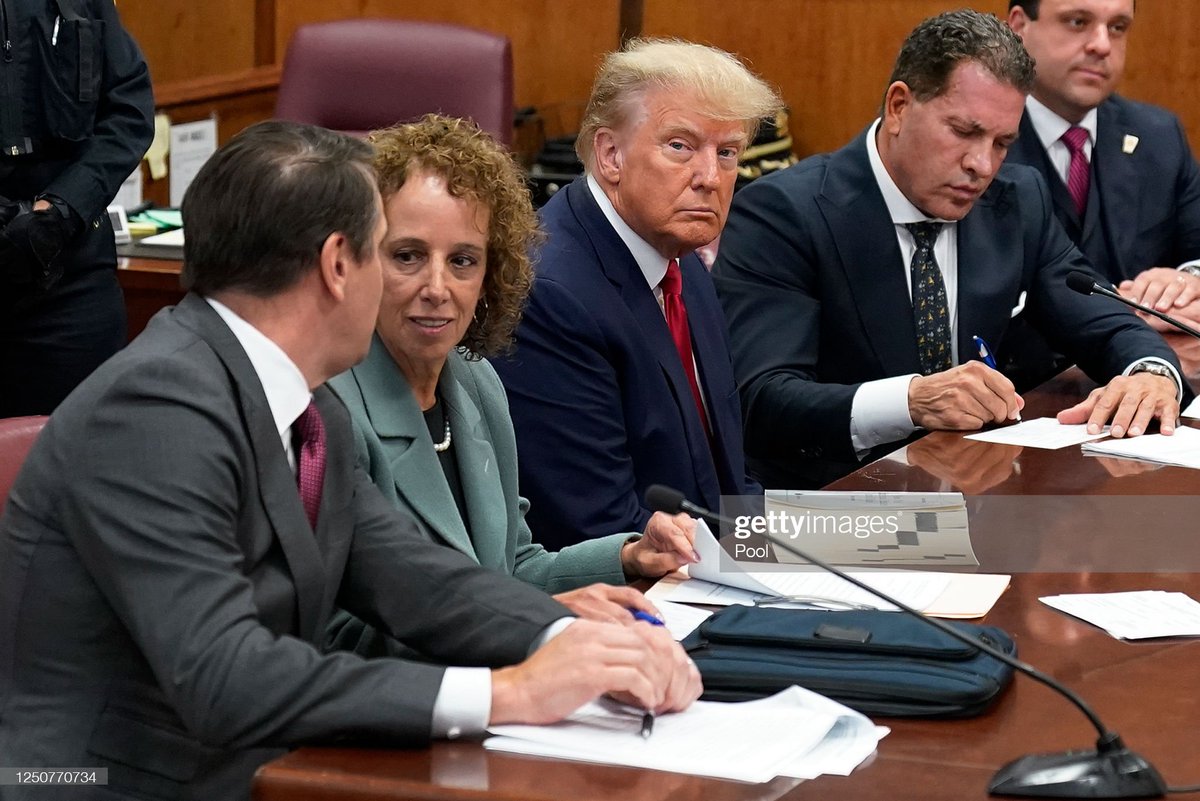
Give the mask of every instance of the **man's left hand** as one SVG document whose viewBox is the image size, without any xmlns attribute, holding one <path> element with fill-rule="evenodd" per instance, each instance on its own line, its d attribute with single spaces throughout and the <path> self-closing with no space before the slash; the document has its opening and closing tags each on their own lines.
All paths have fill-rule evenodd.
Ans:
<svg viewBox="0 0 1200 801">
<path fill-rule="evenodd" d="M 1108 385 L 1092 391 L 1084 401 L 1058 413 L 1057 418 L 1061 424 L 1076 424 L 1087 423 L 1089 433 L 1100 433 L 1104 425 L 1111 421 L 1111 436 L 1118 437 L 1143 435 L 1153 418 L 1159 420 L 1161 434 L 1173 435 L 1180 411 L 1177 399 L 1177 387 L 1172 379 L 1144 372 L 1113 378 Z"/>
</svg>

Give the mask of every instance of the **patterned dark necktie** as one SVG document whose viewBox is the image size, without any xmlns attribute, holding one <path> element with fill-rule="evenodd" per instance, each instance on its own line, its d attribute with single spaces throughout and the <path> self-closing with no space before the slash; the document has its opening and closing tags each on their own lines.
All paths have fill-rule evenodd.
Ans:
<svg viewBox="0 0 1200 801">
<path fill-rule="evenodd" d="M 1069 193 L 1081 218 L 1085 212 L 1090 184 L 1090 166 L 1084 151 L 1084 145 L 1089 141 L 1089 135 L 1086 129 L 1077 126 L 1071 128 L 1062 135 L 1061 139 L 1067 147 L 1071 157 L 1068 171 L 1067 186 Z"/>
<path fill-rule="evenodd" d="M 947 298 L 944 281 L 933 251 L 935 241 L 943 224 L 935 222 L 918 222 L 904 225 L 914 238 L 916 246 L 911 263 L 912 302 L 916 327 L 918 353 L 922 374 L 927 375 L 947 370 L 952 366 L 950 325 Z"/>
<path fill-rule="evenodd" d="M 672 259 L 668 262 L 667 273 L 659 284 L 663 294 L 664 312 L 666 321 L 687 378 L 700 419 L 707 435 L 711 438 L 711 431 L 704 409 L 700 389 L 698 384 L 690 338 L 690 331 L 686 309 L 682 297 L 682 276 L 678 260 Z"/>
<path fill-rule="evenodd" d="M 296 449 L 297 469 L 297 480 L 301 501 L 307 517 L 314 532 L 317 526 L 326 462 L 326 450 L 325 431 L 322 418 L 315 402 L 311 402 L 296 420 L 293 426 L 293 441 Z"/>
</svg>

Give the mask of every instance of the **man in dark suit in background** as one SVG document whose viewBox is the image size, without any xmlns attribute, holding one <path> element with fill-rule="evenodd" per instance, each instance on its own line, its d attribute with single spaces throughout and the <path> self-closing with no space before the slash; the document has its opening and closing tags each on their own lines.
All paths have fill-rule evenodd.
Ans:
<svg viewBox="0 0 1200 801">
<path fill-rule="evenodd" d="M 1063 284 L 1069 271 L 1090 268 L 1053 217 L 1049 192 L 1040 177 L 1028 167 L 1001 164 L 1016 135 L 1034 65 L 1015 35 L 993 16 L 966 11 L 942 14 L 919 25 L 903 45 L 883 102 L 883 117 L 841 151 L 812 158 L 749 185 L 735 199 L 713 274 L 729 320 L 736 368 L 747 418 L 747 448 L 755 475 L 773 488 L 821 485 L 894 448 L 919 429 L 971 429 L 1015 418 L 1023 404 L 1007 377 L 974 359 L 973 335 L 993 343 L 1001 338 L 1022 293 L 1027 293 L 1026 314 L 1063 351 L 1073 355 L 1095 380 L 1109 383 L 1058 418 L 1097 429 L 1111 418 L 1114 436 L 1141 434 L 1158 417 L 1165 434 L 1174 430 L 1181 392 L 1175 357 L 1157 334 L 1118 304 L 1075 294 Z"/>
<path fill-rule="evenodd" d="M 640 706 L 682 709 L 699 694 L 699 676 L 676 643 L 648 624 L 622 626 L 571 619 L 549 596 L 422 537 L 354 465 L 349 415 L 322 382 L 360 360 L 368 347 L 382 287 L 380 248 L 385 226 L 367 144 L 320 128 L 265 122 L 235 137 L 200 170 L 182 205 L 187 228 L 184 281 L 191 291 L 177 307 L 158 314 L 141 337 L 87 379 L 51 416 L 11 493 L 0 531 L 0 753 L 6 766 L 107 767 L 103 798 L 247 798 L 254 769 L 289 745 L 354 738 L 410 744 L 480 730 L 491 721 L 555 721 L 601 692 L 618 691 Z M 317 645 L 335 602 L 431 658 L 454 665 L 511 666 L 494 671 L 318 652 Z M 5 800 L 37 795 L 27 787 L 3 787 Z M 69 795 L 93 798 L 83 787 Z"/>
<path fill-rule="evenodd" d="M 693 251 L 720 235 L 736 180 L 738 155 L 752 138 L 759 119 L 779 111 L 779 97 L 732 56 L 710 47 L 682 42 L 639 40 L 608 56 L 599 71 L 576 145 L 587 173 L 551 199 L 542 212 L 548 239 L 537 264 L 536 281 L 510 357 L 493 360 L 507 391 L 517 434 L 521 491 L 531 502 L 528 520 L 535 537 L 552 549 L 617 531 L 643 531 L 649 525 L 681 525 L 690 533 L 690 522 L 652 514 L 643 504 L 644 491 L 656 482 L 676 487 L 690 499 L 716 509 L 722 496 L 761 492 L 747 482 L 742 451 L 741 416 L 729 355 L 726 326 L 707 271 Z"/>
<path fill-rule="evenodd" d="M 1010 0 L 1009 23 L 1036 62 L 1035 80 L 1009 160 L 1039 169 L 1050 188 L 1056 214 L 1071 238 L 1096 268 L 1129 298 L 1200 326 L 1200 172 L 1178 118 L 1164 109 L 1122 98 L 1112 92 L 1123 76 L 1128 38 L 1134 21 L 1135 0 Z M 1002 351 L 1033 382 L 1047 374 L 1054 356 L 1041 338 L 1026 325 L 1017 325 Z M 1146 322 L 1160 330 L 1169 330 L 1167 324 L 1147 315 Z"/>
</svg>

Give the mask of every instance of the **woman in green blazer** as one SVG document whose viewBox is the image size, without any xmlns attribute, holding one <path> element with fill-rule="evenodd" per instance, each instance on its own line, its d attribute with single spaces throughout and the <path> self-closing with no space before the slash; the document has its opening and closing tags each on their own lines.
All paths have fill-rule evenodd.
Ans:
<svg viewBox="0 0 1200 801">
<path fill-rule="evenodd" d="M 349 408 L 355 426 L 358 457 L 382 492 L 419 522 L 430 536 L 488 566 L 543 588 L 581 616 L 632 622 L 629 608 L 653 609 L 635 589 L 618 586 L 631 579 L 660 576 L 694 560 L 690 518 L 655 514 L 644 532 L 616 533 L 551 553 L 535 542 L 523 518 L 528 504 L 519 494 L 515 437 L 504 390 L 492 366 L 479 357 L 501 352 L 509 345 L 532 281 L 530 255 L 541 233 L 520 171 L 500 146 L 469 122 L 430 115 L 420 121 L 373 133 L 376 167 L 388 228 L 383 247 L 384 286 L 376 333 L 365 361 L 328 383 Z M 333 646 L 377 654 L 382 644 L 364 624 L 342 615 L 330 631 Z M 563 487 L 564 492 L 585 492 L 587 488 Z"/>
</svg>

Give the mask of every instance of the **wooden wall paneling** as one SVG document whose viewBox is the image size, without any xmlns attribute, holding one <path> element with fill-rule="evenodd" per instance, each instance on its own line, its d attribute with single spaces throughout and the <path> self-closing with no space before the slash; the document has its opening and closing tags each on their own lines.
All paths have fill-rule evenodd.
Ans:
<svg viewBox="0 0 1200 801">
<path fill-rule="evenodd" d="M 896 52 L 905 36 L 922 18 L 964 4 L 937 0 L 744 0 L 733 4 L 722 0 L 645 0 L 644 34 L 660 36 L 675 36 L 711 44 L 738 54 L 761 76 L 778 87 L 791 110 L 791 129 L 797 154 L 803 156 L 839 148 L 875 118 Z M 983 10 L 995 10 L 1004 2 L 973 3 Z"/>
<path fill-rule="evenodd" d="M 1119 91 L 1127 97 L 1163 106 L 1179 115 L 1189 138 L 1194 155 L 1200 152 L 1200 4 L 1192 0 L 1138 0 L 1134 26 L 1131 31 L 1128 49 L 1126 75 Z"/>
<path fill-rule="evenodd" d="M 594 71 L 602 55 L 618 45 L 619 37 L 621 0 L 459 0 L 453 3 L 434 3 L 427 0 L 284 0 L 276 5 L 276 45 L 278 60 L 282 61 L 288 40 L 297 27 L 306 23 L 351 17 L 387 17 L 449 22 L 506 34 L 513 42 L 515 106 L 536 106 L 553 116 L 548 122 L 552 135 L 577 123 L 591 85 Z"/>
<path fill-rule="evenodd" d="M 254 66 L 261 66 L 274 64 L 281 55 L 277 53 L 275 38 L 277 0 L 255 0 L 254 47 Z"/>
<path fill-rule="evenodd" d="M 156 88 L 173 82 L 234 72 L 255 66 L 255 4 L 239 0 L 122 0 L 118 6 L 123 21 L 144 52 Z"/>
<path fill-rule="evenodd" d="M 980 0 L 968 4 L 958 0 L 739 0 L 644 0 L 643 32 L 647 35 L 669 35 L 709 43 L 739 54 L 762 76 L 777 85 L 792 110 L 791 127 L 799 156 L 832 150 L 847 142 L 876 116 L 893 60 L 906 34 L 924 17 L 967 5 L 1005 17 L 1008 0 Z M 1140 0 L 1130 42 L 1125 80 L 1119 90 L 1128 97 L 1165 106 L 1181 116 L 1194 150 L 1200 150 L 1200 4 L 1192 0 Z"/>
</svg>

